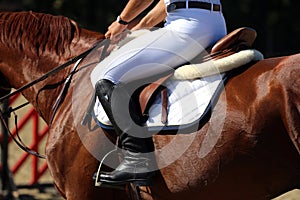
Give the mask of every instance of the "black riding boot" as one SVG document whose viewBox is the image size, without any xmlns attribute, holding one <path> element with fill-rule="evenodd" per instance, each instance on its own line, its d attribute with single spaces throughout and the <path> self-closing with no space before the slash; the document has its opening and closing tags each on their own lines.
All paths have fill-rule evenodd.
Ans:
<svg viewBox="0 0 300 200">
<path fill-rule="evenodd" d="M 122 133 L 121 130 L 120 131 L 117 125 L 116 127 L 116 123 L 113 116 L 111 104 L 111 99 L 112 93 L 115 87 L 115 84 L 110 81 L 105 79 L 101 79 L 96 83 L 95 88 L 96 95 L 98 98 L 104 110 L 112 124 L 114 128 L 117 135 L 118 137 Z"/>
<path fill-rule="evenodd" d="M 129 102 L 124 99 L 131 99 L 125 87 L 119 85 L 115 85 L 107 80 L 99 80 L 96 85 L 96 93 L 115 130 L 119 138 L 123 151 L 123 159 L 119 166 L 114 171 L 110 172 L 101 173 L 99 177 L 99 181 L 107 184 L 122 185 L 131 182 L 137 185 L 150 185 L 150 179 L 153 175 L 155 173 L 151 171 L 154 169 L 154 156 L 152 156 L 153 147 L 152 139 L 151 137 L 143 138 L 137 137 L 130 135 L 132 128 L 132 120 L 128 119 L 128 115 L 124 116 L 124 112 L 128 110 L 128 106 L 124 106 L 124 101 Z M 138 118 L 136 113 L 130 113 L 135 116 L 132 118 Z"/>
<path fill-rule="evenodd" d="M 149 149 L 149 142 L 150 144 L 149 138 L 139 138 L 133 137 L 125 133 L 122 134 L 120 139 L 123 149 L 123 159 L 119 166 L 113 171 L 109 173 L 101 173 L 100 176 L 99 181 L 103 183 L 115 185 L 121 185 L 132 182 L 135 186 L 146 186 L 151 184 L 150 178 L 155 174 L 151 171 L 154 169 L 154 159 L 148 151 Z"/>
</svg>

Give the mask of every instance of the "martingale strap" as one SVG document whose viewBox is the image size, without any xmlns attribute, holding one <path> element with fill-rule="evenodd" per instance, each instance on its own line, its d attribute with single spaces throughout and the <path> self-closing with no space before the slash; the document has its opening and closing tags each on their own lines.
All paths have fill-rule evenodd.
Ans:
<svg viewBox="0 0 300 200">
<path fill-rule="evenodd" d="M 52 114 L 50 121 L 49 126 L 51 126 L 56 113 L 59 107 L 64 100 L 66 95 L 72 79 L 73 75 L 75 74 L 78 67 L 80 63 L 83 58 L 80 58 L 75 64 L 72 70 L 68 76 L 65 81 L 62 89 L 56 100 L 56 101 L 53 107 L 52 108 L 53 111 Z"/>
</svg>

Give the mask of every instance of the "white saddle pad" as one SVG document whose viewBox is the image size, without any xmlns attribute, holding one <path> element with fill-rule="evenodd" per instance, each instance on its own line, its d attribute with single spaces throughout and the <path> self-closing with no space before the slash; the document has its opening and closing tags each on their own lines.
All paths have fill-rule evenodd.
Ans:
<svg viewBox="0 0 300 200">
<path fill-rule="evenodd" d="M 224 74 L 201 78 L 196 80 L 175 80 L 171 79 L 166 82 L 165 85 L 168 89 L 168 114 L 167 123 L 163 124 L 161 121 L 161 112 L 162 108 L 161 103 L 161 97 L 162 96 L 158 95 L 154 103 L 150 108 L 149 113 L 149 117 L 147 121 L 147 126 L 151 127 L 162 126 L 166 126 L 183 125 L 191 123 L 199 119 L 204 112 L 216 90 L 220 84 L 223 84 L 222 79 L 224 76 Z M 97 99 L 94 108 L 94 113 L 99 122 L 105 125 L 111 125 L 111 124 L 102 106 Z"/>
</svg>

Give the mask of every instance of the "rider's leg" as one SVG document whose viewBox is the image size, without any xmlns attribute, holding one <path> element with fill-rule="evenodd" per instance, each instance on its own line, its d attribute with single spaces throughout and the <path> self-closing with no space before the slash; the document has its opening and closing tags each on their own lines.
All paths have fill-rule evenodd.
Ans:
<svg viewBox="0 0 300 200">
<path fill-rule="evenodd" d="M 128 113 L 131 96 L 128 88 L 121 84 L 116 85 L 109 81 L 101 79 L 96 83 L 96 94 L 104 109 L 113 125 L 116 132 L 119 137 L 119 141 L 123 149 L 123 160 L 117 168 L 113 172 L 100 174 L 99 182 L 102 182 L 112 184 L 124 184 L 129 182 L 133 182 L 137 185 L 149 185 L 149 178 L 154 174 L 152 173 L 154 160 L 150 156 L 154 148 L 153 147 L 152 138 L 145 135 L 137 136 L 133 134 L 135 124 Z M 140 118 L 139 113 L 131 113 L 134 117 L 136 119 Z"/>
</svg>

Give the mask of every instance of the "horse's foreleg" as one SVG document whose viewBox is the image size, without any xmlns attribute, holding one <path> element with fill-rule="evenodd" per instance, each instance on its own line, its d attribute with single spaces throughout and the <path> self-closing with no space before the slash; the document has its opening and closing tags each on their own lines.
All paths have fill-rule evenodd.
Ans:
<svg viewBox="0 0 300 200">
<path fill-rule="evenodd" d="M 54 180 L 55 184 L 60 192 L 66 199 L 71 200 L 94 200 L 105 199 L 109 200 L 122 199 L 127 199 L 127 194 L 123 191 L 118 191 L 110 189 L 105 189 L 94 186 L 93 174 L 98 166 L 98 162 L 86 149 L 83 145 L 77 133 L 69 132 L 64 132 L 64 136 L 57 137 L 56 133 L 51 133 L 47 143 L 46 152 L 49 168 Z"/>
<path fill-rule="evenodd" d="M 50 139 L 46 148 L 46 151 L 49 169 L 54 180 L 57 190 L 61 193 L 63 197 L 70 200 L 79 199 L 92 199 L 88 197 L 91 191 L 89 189 L 92 183 L 92 173 L 90 168 L 96 167 L 96 162 L 92 163 L 93 159 L 86 153 L 84 148 L 82 148 L 80 143 L 76 142 L 76 140 L 69 138 L 69 142 L 67 143 L 64 142 L 65 138 L 61 137 L 59 142 L 55 142 Z M 91 173 L 89 178 L 87 174 Z"/>
</svg>

